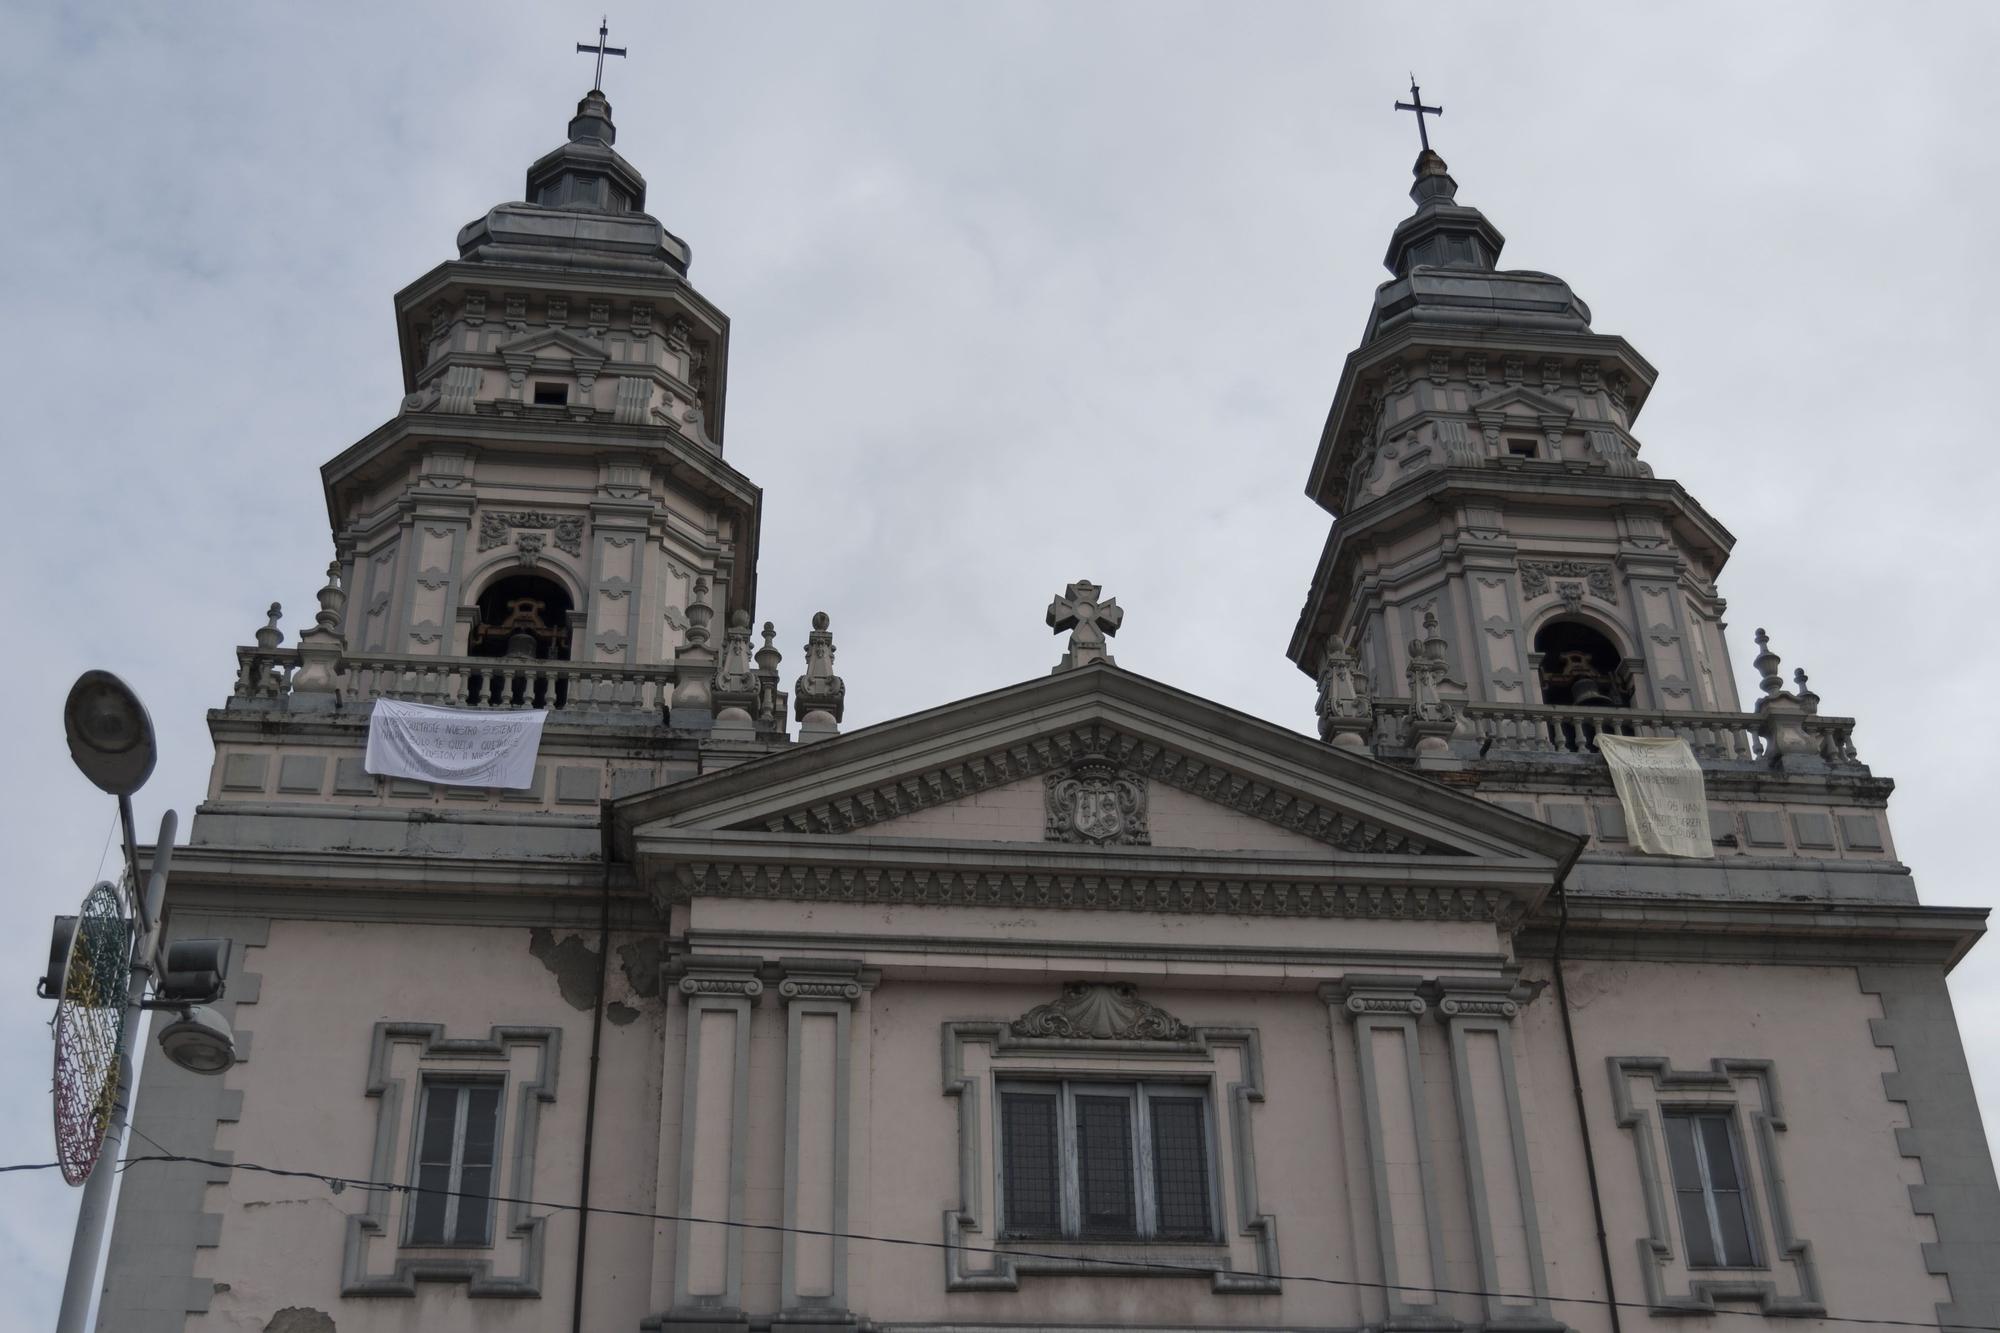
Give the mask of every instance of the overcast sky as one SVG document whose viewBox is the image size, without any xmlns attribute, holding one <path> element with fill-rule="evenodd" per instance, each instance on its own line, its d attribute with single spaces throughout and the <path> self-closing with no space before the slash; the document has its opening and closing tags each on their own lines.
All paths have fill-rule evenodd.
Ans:
<svg viewBox="0 0 2000 1333">
<path fill-rule="evenodd" d="M 1862 758 L 1896 781 L 1894 835 L 1927 903 L 1992 904 L 1995 472 L 1982 389 L 1995 374 L 1996 8 L 1989 5 L 1663 5 L 719 4 L 682 0 L 610 16 L 631 56 L 606 72 L 623 151 L 650 179 L 649 208 L 694 247 L 693 283 L 733 318 L 726 457 L 766 490 L 758 617 L 776 620 L 790 679 L 814 609 L 831 613 L 853 727 L 1044 673 L 1060 653 L 1041 611 L 1068 579 L 1093 577 L 1126 608 L 1120 664 L 1288 726 L 1311 729 L 1313 686 L 1282 655 L 1329 520 L 1301 492 L 1342 360 L 1359 335 L 1390 230 L 1405 213 L 1415 127 L 1390 109 L 1412 68 L 1445 115 L 1433 134 L 1462 190 L 1509 237 L 1503 265 L 1556 272 L 1662 371 L 1636 430 L 1658 475 L 1679 480 L 1739 538 L 1724 579 L 1737 675 L 1748 691 L 1756 625 L 1855 731 Z M 572 44 L 593 37 L 599 10 L 572 4 L 48 4 L 0 3 L 0 252 L 5 254 L 6 619 L 17 653 L 3 810 L 11 863 L 0 918 L 0 1158 L 48 1160 L 48 1006 L 31 998 L 49 922 L 97 878 L 113 807 L 71 770 L 59 722 L 65 689 L 86 666 L 118 670 L 149 702 L 164 755 L 139 804 L 146 829 L 171 805 L 190 819 L 210 763 L 203 713 L 228 695 L 235 656 L 276 598 L 294 640 L 331 553 L 317 466 L 396 412 L 401 394 L 391 293 L 451 255 L 457 227 L 519 191 L 526 164 L 556 144 L 591 71 Z M 51 1324 L 76 1196 L 49 1173 L 0 1176 L 0 1329 Z M 2000 1111 L 2000 941 L 1960 965 L 1952 985 L 1987 1106 Z"/>
</svg>

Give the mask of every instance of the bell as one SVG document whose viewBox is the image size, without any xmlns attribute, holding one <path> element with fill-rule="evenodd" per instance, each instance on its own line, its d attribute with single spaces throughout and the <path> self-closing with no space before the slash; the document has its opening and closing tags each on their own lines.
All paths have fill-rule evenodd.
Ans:
<svg viewBox="0 0 2000 1333">
<path fill-rule="evenodd" d="M 508 638 L 505 656 L 509 658 L 519 658 L 532 659 L 538 657 L 535 637 L 524 628 L 517 628 Z"/>
<path fill-rule="evenodd" d="M 1571 682 L 1571 702 L 1573 706 L 1586 707 L 1617 707 L 1617 699 L 1606 689 L 1602 680 L 1594 675 L 1582 675 Z"/>
</svg>

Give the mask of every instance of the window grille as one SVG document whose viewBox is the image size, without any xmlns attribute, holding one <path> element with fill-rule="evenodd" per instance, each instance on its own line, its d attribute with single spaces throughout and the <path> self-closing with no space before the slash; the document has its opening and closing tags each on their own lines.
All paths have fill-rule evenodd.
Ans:
<svg viewBox="0 0 2000 1333">
<path fill-rule="evenodd" d="M 497 1082 L 426 1082 L 418 1125 L 415 1191 L 412 1197 L 408 1235 L 409 1244 L 481 1247 L 491 1244 L 491 1214 L 502 1088 Z"/>
<path fill-rule="evenodd" d="M 1059 1238 L 1077 1240 L 1214 1240 L 1216 1231 L 1206 1089 L 1191 1085 L 1159 1082 L 1097 1083 L 1051 1081 L 1010 1083 L 1000 1087 L 1000 1135 L 1003 1235 L 1013 1238 Z"/>
<path fill-rule="evenodd" d="M 1736 1268 L 1760 1266 L 1733 1118 L 1727 1111 L 1670 1110 L 1663 1113 L 1662 1121 L 1689 1266 L 1693 1268 Z"/>
</svg>

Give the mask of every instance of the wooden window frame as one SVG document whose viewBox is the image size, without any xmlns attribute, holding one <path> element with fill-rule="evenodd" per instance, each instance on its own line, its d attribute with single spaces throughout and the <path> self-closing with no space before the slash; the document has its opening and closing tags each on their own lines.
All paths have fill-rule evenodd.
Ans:
<svg viewBox="0 0 2000 1333">
<path fill-rule="evenodd" d="M 995 1175 L 999 1237 L 1007 1241 L 1059 1241 L 1065 1244 L 1121 1244 L 1144 1243 L 1214 1244 L 1222 1241 L 1217 1134 L 1211 1084 L 1206 1080 L 1033 1077 L 1011 1074 L 995 1081 Z M 1006 1097 L 1010 1092 L 1047 1096 L 1052 1091 L 1057 1095 L 1057 1174 L 1060 1226 L 1058 1233 L 1018 1230 L 1009 1225 L 1005 1150 Z M 1082 1226 L 1081 1161 L 1077 1143 L 1077 1102 L 1078 1096 L 1119 1098 L 1126 1102 L 1136 1227 L 1129 1235 L 1087 1231 Z M 1208 1228 L 1203 1234 L 1160 1234 L 1152 1105 L 1154 1099 L 1194 1102 L 1199 1108 Z"/>
<path fill-rule="evenodd" d="M 1666 1157 L 1668 1193 L 1673 1196 L 1673 1210 L 1681 1228 L 1687 1267 L 1692 1271 L 1765 1269 L 1760 1234 L 1759 1218 L 1735 1106 L 1696 1103 L 1660 1106 L 1662 1145 Z M 1702 1119 L 1722 1122 L 1736 1180 L 1744 1233 L 1749 1252 L 1745 1262 L 1732 1262 L 1725 1250 L 1723 1228 L 1707 1142 L 1697 1127 Z M 1687 1220 L 1678 1197 L 1682 1190 L 1697 1188 L 1701 1194 L 1711 1252 L 1717 1256 L 1717 1263 L 1695 1263 L 1692 1253 L 1693 1247 L 1687 1233 Z M 1688 1120 L 1698 1180 L 1684 1183 L 1675 1171 L 1668 1121 Z"/>
<path fill-rule="evenodd" d="M 494 1214 L 503 1154 L 506 1114 L 505 1077 L 499 1076 L 456 1075 L 447 1077 L 424 1076 L 411 1129 L 410 1202 L 406 1209 L 403 1244 L 407 1248 L 467 1250 L 491 1248 L 494 1243 Z M 417 1235 L 419 1189 L 424 1165 L 423 1137 L 432 1097 L 447 1089 L 457 1096 L 450 1150 L 444 1210 L 437 1239 Z M 494 1091 L 492 1161 L 487 1164 L 489 1186 L 481 1222 L 481 1237 L 476 1241 L 457 1239 L 465 1165 L 466 1134 L 471 1102 L 470 1092 L 487 1090 Z"/>
</svg>

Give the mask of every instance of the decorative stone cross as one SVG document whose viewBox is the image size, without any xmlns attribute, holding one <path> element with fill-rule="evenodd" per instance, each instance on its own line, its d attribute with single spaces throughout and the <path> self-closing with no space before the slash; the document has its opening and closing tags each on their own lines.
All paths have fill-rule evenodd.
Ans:
<svg viewBox="0 0 2000 1333">
<path fill-rule="evenodd" d="M 1052 600 L 1047 612 L 1047 624 L 1056 633 L 1069 632 L 1071 636 L 1063 657 L 1051 674 L 1100 661 L 1115 665 L 1115 660 L 1107 651 L 1107 636 L 1116 634 L 1122 622 L 1123 612 L 1113 599 L 1100 599 L 1103 588 L 1087 580 L 1078 580 L 1067 585 L 1063 594 Z"/>
</svg>

